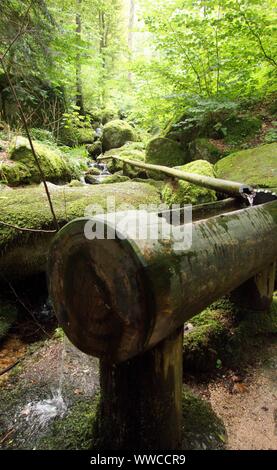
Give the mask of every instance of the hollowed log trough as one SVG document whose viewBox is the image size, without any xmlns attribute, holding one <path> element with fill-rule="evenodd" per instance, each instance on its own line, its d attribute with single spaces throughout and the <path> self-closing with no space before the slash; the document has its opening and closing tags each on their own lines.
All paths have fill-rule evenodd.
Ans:
<svg viewBox="0 0 277 470">
<path fill-rule="evenodd" d="M 268 309 L 272 299 L 277 251 L 277 201 L 275 196 L 256 197 L 256 205 L 248 207 L 243 200 L 232 199 L 193 208 L 192 237 L 191 246 L 177 250 L 173 239 L 124 239 L 120 234 L 114 239 L 87 239 L 84 229 L 88 224 L 102 226 L 106 233 L 113 228 L 107 218 L 103 217 L 77 219 L 64 227 L 57 235 L 50 250 L 48 271 L 50 292 L 58 320 L 72 343 L 85 353 L 100 358 L 101 403 L 99 431 L 105 446 L 111 449 L 178 449 L 181 445 L 182 338 L 184 323 L 220 297 L 232 292 L 237 301 L 263 312 Z M 170 224 L 167 214 L 161 213 L 150 219 L 152 224 Z"/>
</svg>

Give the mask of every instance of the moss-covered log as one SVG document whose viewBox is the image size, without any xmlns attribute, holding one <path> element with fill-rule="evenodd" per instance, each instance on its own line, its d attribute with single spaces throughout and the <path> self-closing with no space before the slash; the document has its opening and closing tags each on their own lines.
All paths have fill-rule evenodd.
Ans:
<svg viewBox="0 0 277 470">
<path fill-rule="evenodd" d="M 61 227 L 69 221 L 84 215 L 87 208 L 92 204 L 96 204 L 103 208 L 103 212 L 107 211 L 108 198 L 114 197 L 119 210 L 121 205 L 127 203 L 136 208 L 148 201 L 156 204 L 160 204 L 160 195 L 158 190 L 150 184 L 127 182 L 107 185 L 75 187 L 49 185 L 56 215 Z M 21 278 L 45 270 L 48 248 L 54 233 L 35 233 L 22 231 L 0 224 L 0 275 L 8 279 L 15 278 Z M 46 196 L 42 186 L 17 189 L 4 189 L 0 194 L 0 221 L 21 227 L 42 230 L 50 230 L 54 227 Z"/>
</svg>

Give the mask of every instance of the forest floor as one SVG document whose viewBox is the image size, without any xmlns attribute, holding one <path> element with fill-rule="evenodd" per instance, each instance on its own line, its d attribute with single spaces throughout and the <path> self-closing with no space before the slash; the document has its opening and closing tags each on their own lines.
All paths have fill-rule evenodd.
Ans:
<svg viewBox="0 0 277 470">
<path fill-rule="evenodd" d="M 99 387 L 98 361 L 81 353 L 66 340 L 64 341 L 56 335 L 45 341 L 40 341 L 28 346 L 20 342 L 20 337 L 12 335 L 3 343 L 0 353 L 0 370 L 19 359 L 19 364 L 8 372 L 0 376 L 1 399 L 0 408 L 0 447 L 8 449 L 31 449 L 44 448 L 43 437 L 48 434 L 54 420 L 50 418 L 45 428 L 34 405 L 54 396 L 61 384 L 66 408 L 62 413 L 70 413 L 76 404 L 81 402 L 89 404 Z M 277 449 L 277 339 L 273 337 L 266 337 L 262 353 L 257 351 L 252 364 L 241 370 L 220 370 L 213 377 L 185 376 L 186 383 L 195 394 L 209 402 L 217 415 L 223 420 L 228 436 L 226 444 L 227 449 Z M 13 355 L 16 349 L 17 355 Z"/>
<path fill-rule="evenodd" d="M 223 420 L 228 437 L 226 448 L 233 450 L 277 450 L 277 337 L 267 337 L 264 342 L 263 351 L 257 351 L 253 363 L 242 370 L 226 370 L 218 374 L 217 377 L 200 382 L 195 382 L 195 377 L 190 377 L 187 383 L 192 390 L 201 397 L 209 401 L 216 414 Z"/>
</svg>

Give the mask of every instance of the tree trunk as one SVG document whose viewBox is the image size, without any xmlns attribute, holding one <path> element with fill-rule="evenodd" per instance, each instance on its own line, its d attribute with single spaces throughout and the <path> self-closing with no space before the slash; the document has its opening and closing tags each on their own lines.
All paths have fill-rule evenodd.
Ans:
<svg viewBox="0 0 277 470">
<path fill-rule="evenodd" d="M 82 70 L 81 61 L 81 54 L 77 51 L 76 58 L 76 104 L 80 109 L 80 114 L 84 114 L 83 92 L 82 91 L 82 79 L 81 74 Z M 76 17 L 76 30 L 77 40 L 81 39 L 82 27 L 82 21 L 81 14 L 82 0 L 76 0 L 76 10 L 77 8 Z"/>
<path fill-rule="evenodd" d="M 129 54 L 129 58 L 130 62 L 132 60 L 133 50 L 133 32 L 135 16 L 135 0 L 130 0 L 129 20 L 128 31 L 128 42 Z M 130 71 L 128 74 L 128 78 L 131 82 L 132 80 L 132 74 Z"/>
</svg>

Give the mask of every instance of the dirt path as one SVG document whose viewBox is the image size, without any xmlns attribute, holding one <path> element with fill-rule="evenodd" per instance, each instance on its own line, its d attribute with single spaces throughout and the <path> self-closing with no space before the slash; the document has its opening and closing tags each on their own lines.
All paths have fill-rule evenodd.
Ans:
<svg viewBox="0 0 277 470">
<path fill-rule="evenodd" d="M 227 431 L 228 437 L 227 448 L 233 450 L 277 450 L 277 339 L 270 339 L 267 346 L 266 357 L 258 362 L 253 366 L 249 366 L 245 372 L 241 375 L 235 374 L 230 371 L 218 378 L 206 384 L 189 384 L 193 389 L 197 393 L 204 398 L 208 399 L 217 415 L 222 418 Z"/>
</svg>

